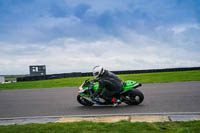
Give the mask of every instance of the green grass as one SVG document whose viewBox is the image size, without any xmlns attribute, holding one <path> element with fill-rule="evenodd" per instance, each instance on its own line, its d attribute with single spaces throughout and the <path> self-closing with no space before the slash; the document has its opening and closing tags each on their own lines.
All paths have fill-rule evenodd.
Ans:
<svg viewBox="0 0 200 133">
<path fill-rule="evenodd" d="M 193 71 L 187 71 L 171 72 L 166 72 L 154 73 L 138 74 L 123 75 L 119 75 L 120 78 L 124 80 L 133 80 L 143 83 L 160 83 L 175 82 L 192 81 L 200 81 L 200 70 L 195 70 Z"/>
<path fill-rule="evenodd" d="M 81 85 L 84 80 L 88 79 L 88 77 L 83 77 L 79 78 L 69 78 L 57 79 L 47 80 L 33 81 L 19 82 L 7 84 L 0 84 L 0 90 L 13 89 L 22 89 L 39 88 L 46 88 L 63 87 L 70 87 L 77 86 Z"/>
<path fill-rule="evenodd" d="M 117 75 L 123 80 L 132 80 L 143 83 L 161 83 L 174 82 L 193 81 L 200 81 L 200 70 L 196 70 L 192 71 L 187 71 L 173 72 L 169 72 L 151 73 L 139 74 L 135 74 Z M 76 77 L 74 78 L 55 79 L 49 80 L 33 81 L 21 82 L 6 84 L 0 84 L 0 90 L 15 89 L 21 89 L 40 88 L 44 88 L 63 87 L 69 87 L 80 86 L 84 80 L 90 78 L 92 79 L 94 77 Z"/>
<path fill-rule="evenodd" d="M 154 123 L 132 123 L 125 121 L 123 121 L 115 123 L 100 123 L 90 122 L 82 121 L 84 122 L 64 123 L 57 123 L 37 124 L 16 125 L 2 126 L 0 126 L 0 133 L 199 133 L 200 131 L 200 121 L 180 122 L 174 122 Z"/>
</svg>

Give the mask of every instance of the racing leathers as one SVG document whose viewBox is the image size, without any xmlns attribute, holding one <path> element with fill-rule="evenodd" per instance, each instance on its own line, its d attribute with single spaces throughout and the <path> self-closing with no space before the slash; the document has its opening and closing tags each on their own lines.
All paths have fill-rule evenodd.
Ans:
<svg viewBox="0 0 200 133">
<path fill-rule="evenodd" d="M 120 93 L 123 89 L 122 90 L 123 84 L 122 80 L 118 78 L 115 74 L 107 70 L 106 69 L 102 76 L 100 77 L 97 79 L 96 79 L 99 83 L 99 87 L 97 91 L 93 94 L 93 98 L 94 98 L 100 95 L 101 93 L 102 98 L 104 98 L 106 100 L 110 100 L 114 97 L 118 99 L 120 98 Z M 105 91 L 104 89 L 105 87 Z"/>
</svg>

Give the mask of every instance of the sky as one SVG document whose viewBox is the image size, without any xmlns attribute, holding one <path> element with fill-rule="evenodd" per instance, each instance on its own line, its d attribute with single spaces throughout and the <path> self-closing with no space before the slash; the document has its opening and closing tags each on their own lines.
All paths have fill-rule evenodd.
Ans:
<svg viewBox="0 0 200 133">
<path fill-rule="evenodd" d="M 90 72 L 95 65 L 100 65 L 109 70 L 130 70 L 153 69 L 163 68 L 186 67 L 193 67 L 200 66 L 200 0 L 109 0 L 21 0 L 0 0 L 0 75 L 11 74 L 29 74 L 29 65 L 46 65 L 47 74 L 74 72 Z"/>
</svg>

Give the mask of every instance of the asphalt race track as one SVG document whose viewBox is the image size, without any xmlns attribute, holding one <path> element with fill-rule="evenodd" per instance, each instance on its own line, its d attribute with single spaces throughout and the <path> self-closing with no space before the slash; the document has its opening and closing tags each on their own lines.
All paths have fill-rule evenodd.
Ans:
<svg viewBox="0 0 200 133">
<path fill-rule="evenodd" d="M 80 115 L 89 115 L 112 114 L 139 113 L 157 113 L 180 112 L 200 112 L 200 82 L 193 81 L 195 82 L 187 82 L 167 83 L 145 84 L 139 89 L 144 93 L 144 101 L 141 105 L 135 106 L 130 106 L 123 104 L 116 108 L 111 106 L 101 106 L 85 107 L 81 105 L 76 101 L 77 91 L 77 87 L 55 88 L 30 89 L 24 90 L 4 90 L 0 91 L 0 118 L 20 117 L 43 116 L 57 116 Z"/>
</svg>

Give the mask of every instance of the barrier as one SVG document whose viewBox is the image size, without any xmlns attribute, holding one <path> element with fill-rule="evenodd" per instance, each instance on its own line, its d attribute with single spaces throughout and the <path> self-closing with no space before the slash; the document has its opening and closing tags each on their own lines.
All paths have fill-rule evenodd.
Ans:
<svg viewBox="0 0 200 133">
<path fill-rule="evenodd" d="M 53 79 L 65 78 L 76 77 L 83 77 L 92 76 L 92 72 L 87 72 L 83 73 L 79 72 L 72 72 L 74 73 L 69 73 L 55 74 L 40 76 L 33 76 L 19 77 L 17 78 L 17 82 L 28 81 L 44 80 Z M 171 68 L 159 69 L 155 69 L 139 70 L 133 70 L 117 71 L 112 71 L 113 73 L 118 74 L 132 74 L 147 73 L 164 72 L 169 72 L 182 71 L 199 70 L 200 70 L 200 67 L 189 67 L 185 68 Z"/>
</svg>

